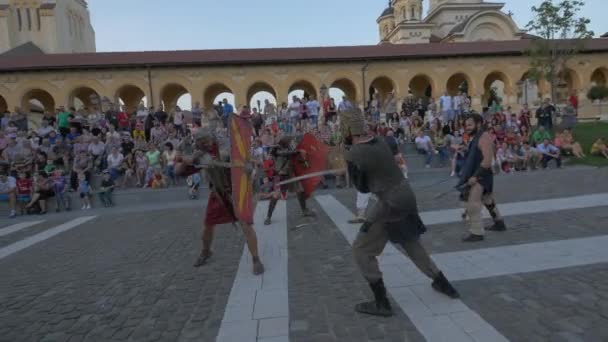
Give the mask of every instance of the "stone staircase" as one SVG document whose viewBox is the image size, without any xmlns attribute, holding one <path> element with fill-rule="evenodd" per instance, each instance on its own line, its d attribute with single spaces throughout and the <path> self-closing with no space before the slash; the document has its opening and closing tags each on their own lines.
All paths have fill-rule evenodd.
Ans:
<svg viewBox="0 0 608 342">
<path fill-rule="evenodd" d="M 449 174 L 450 168 L 449 160 L 446 162 L 446 166 L 441 167 L 440 163 L 440 159 L 438 154 L 434 155 L 431 162 L 431 168 L 426 169 L 425 164 L 425 156 L 418 154 L 415 144 L 407 142 L 400 146 L 401 151 L 405 158 L 408 169 L 408 174 L 427 174 L 444 173 Z"/>
</svg>

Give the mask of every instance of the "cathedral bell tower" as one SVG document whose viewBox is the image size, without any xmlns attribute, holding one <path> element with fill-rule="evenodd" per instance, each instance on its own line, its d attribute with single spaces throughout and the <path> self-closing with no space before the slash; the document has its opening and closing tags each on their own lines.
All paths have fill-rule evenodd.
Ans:
<svg viewBox="0 0 608 342">
<path fill-rule="evenodd" d="M 422 16 L 423 0 L 394 0 L 393 3 L 396 20 L 398 22 L 418 22 L 422 21 Z"/>
</svg>

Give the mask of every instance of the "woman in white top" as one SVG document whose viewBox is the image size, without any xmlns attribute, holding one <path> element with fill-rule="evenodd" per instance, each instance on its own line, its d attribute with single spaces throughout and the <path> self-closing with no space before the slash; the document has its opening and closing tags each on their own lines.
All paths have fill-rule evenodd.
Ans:
<svg viewBox="0 0 608 342">
<path fill-rule="evenodd" d="M 173 123 L 175 128 L 179 135 L 180 136 L 184 136 L 185 134 L 184 125 L 183 127 L 184 121 L 184 116 L 183 112 L 179 106 L 176 106 L 175 109 L 173 116 Z"/>
</svg>

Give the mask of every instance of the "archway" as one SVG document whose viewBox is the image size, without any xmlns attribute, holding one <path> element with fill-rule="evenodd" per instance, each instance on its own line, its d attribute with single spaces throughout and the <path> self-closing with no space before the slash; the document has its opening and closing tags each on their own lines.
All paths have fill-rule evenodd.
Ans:
<svg viewBox="0 0 608 342">
<path fill-rule="evenodd" d="M 44 90 L 40 89 L 32 89 L 23 95 L 21 102 L 21 109 L 29 113 L 42 113 L 46 111 L 52 112 L 55 108 L 55 101 L 51 94 Z"/>
<path fill-rule="evenodd" d="M 70 92 L 69 103 L 70 107 L 73 107 L 78 110 L 87 108 L 86 109 L 90 110 L 94 108 L 99 107 L 101 103 L 101 99 L 99 94 L 93 89 L 89 87 L 78 87 Z"/>
<path fill-rule="evenodd" d="M 446 84 L 446 90 L 449 96 L 457 96 L 461 92 L 469 94 L 469 88 L 471 84 L 470 79 L 466 74 L 462 73 L 456 73 L 449 78 Z"/>
<path fill-rule="evenodd" d="M 205 90 L 204 95 L 204 109 L 210 109 L 212 108 L 224 99 L 225 99 L 234 107 L 235 111 L 237 111 L 234 94 L 231 89 L 224 84 L 220 83 L 216 83 L 211 85 Z"/>
<path fill-rule="evenodd" d="M 357 92 L 355 84 L 351 80 L 344 78 L 333 81 L 328 89 L 330 98 L 334 98 L 337 104 L 339 103 L 344 95 L 347 98 L 353 103 L 357 103 L 358 99 L 357 98 Z"/>
<path fill-rule="evenodd" d="M 247 92 L 247 102 L 252 109 L 257 108 L 261 113 L 265 113 L 266 101 L 267 101 L 277 107 L 277 97 L 276 92 L 272 86 L 267 83 L 263 82 L 256 82 L 250 86 Z"/>
<path fill-rule="evenodd" d="M 556 90 L 557 102 L 566 102 L 571 94 L 576 96 L 581 87 L 579 75 L 574 70 L 570 69 L 565 69 L 558 74 L 556 85 L 557 89 Z"/>
<path fill-rule="evenodd" d="M 518 104 L 522 105 L 527 104 L 535 106 L 539 104 L 540 98 L 540 90 L 539 81 L 535 79 L 531 76 L 529 71 L 522 75 L 521 79 L 517 83 L 518 88 L 517 89 Z"/>
<path fill-rule="evenodd" d="M 165 112 L 170 112 L 174 111 L 175 107 L 179 105 L 182 110 L 191 110 L 192 106 L 192 99 L 191 95 L 187 89 L 183 86 L 179 84 L 175 83 L 170 83 L 163 87 L 160 95 L 161 99 L 161 103 Z"/>
<path fill-rule="evenodd" d="M 591 81 L 592 85 L 605 86 L 607 85 L 608 77 L 608 69 L 607 69 L 603 67 L 602 67 L 595 69 L 591 76 Z"/>
<path fill-rule="evenodd" d="M 495 101 L 497 104 L 501 104 L 507 101 L 506 97 L 510 92 L 510 88 L 507 76 L 503 73 L 498 71 L 494 71 L 487 75 L 484 81 L 484 93 L 482 97 L 482 103 L 490 107 Z"/>
<path fill-rule="evenodd" d="M 115 103 L 122 105 L 127 112 L 131 113 L 136 111 L 139 105 L 143 102 L 143 105 L 147 107 L 147 99 L 143 90 L 136 86 L 132 85 L 125 85 L 118 89 L 115 95 Z"/>
<path fill-rule="evenodd" d="M 380 101 L 384 101 L 389 93 L 393 93 L 395 90 L 395 83 L 389 78 L 385 76 L 381 76 L 376 78 L 370 83 L 369 92 L 369 99 L 373 98 L 373 95 L 377 93 L 380 97 Z"/>
<path fill-rule="evenodd" d="M 409 93 L 416 98 L 428 98 L 432 97 L 433 88 L 432 84 L 432 80 L 429 76 L 422 74 L 414 76 L 409 84 Z"/>
<path fill-rule="evenodd" d="M 8 105 L 6 101 L 3 96 L 0 95 L 0 114 L 1 114 L 5 113 L 8 109 Z"/>
<path fill-rule="evenodd" d="M 297 96 L 300 100 L 305 97 L 312 96 L 318 98 L 317 92 L 315 88 L 311 82 L 305 80 L 301 80 L 296 82 L 291 85 L 288 91 L 288 100 L 287 98 L 288 103 L 292 103 L 293 96 Z"/>
</svg>

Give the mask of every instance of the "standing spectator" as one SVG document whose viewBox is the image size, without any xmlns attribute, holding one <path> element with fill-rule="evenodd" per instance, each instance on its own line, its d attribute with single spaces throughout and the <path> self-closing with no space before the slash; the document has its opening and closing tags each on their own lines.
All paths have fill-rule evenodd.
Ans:
<svg viewBox="0 0 608 342">
<path fill-rule="evenodd" d="M 551 100 L 547 97 L 542 105 L 542 106 L 537 109 L 536 113 L 536 117 L 538 121 L 538 126 L 542 126 L 549 131 L 552 130 L 553 124 L 553 118 L 556 111 L 556 108 L 551 104 Z"/>
<path fill-rule="evenodd" d="M 454 109 L 452 96 L 449 95 L 447 91 L 445 91 L 443 96 L 441 96 L 439 101 L 440 105 L 440 109 L 442 114 L 443 122 L 447 122 L 451 120 L 454 120 Z"/>
<path fill-rule="evenodd" d="M 173 126 L 179 135 L 181 137 L 185 135 L 184 120 L 184 115 L 182 110 L 179 106 L 175 106 L 173 117 Z"/>
<path fill-rule="evenodd" d="M 372 100 L 370 102 L 369 110 L 371 114 L 372 118 L 372 121 L 377 122 L 381 121 L 380 120 L 381 105 L 378 93 L 374 93 L 372 96 Z"/>
<path fill-rule="evenodd" d="M 251 122 L 254 129 L 254 135 L 257 137 L 261 136 L 260 135 L 260 131 L 264 125 L 264 120 L 262 116 L 259 112 L 257 108 L 253 108 L 253 113 L 251 118 Z"/>
<path fill-rule="evenodd" d="M 385 120 L 387 120 L 393 116 L 393 114 L 398 113 L 397 102 L 397 100 L 396 100 L 393 92 L 390 92 L 387 97 L 386 102 L 385 100 L 384 106 Z"/>
<path fill-rule="evenodd" d="M 57 123 L 60 135 L 61 134 L 64 138 L 70 131 L 70 113 L 66 111 L 64 106 L 60 106 L 59 111 L 57 115 Z"/>
<path fill-rule="evenodd" d="M 464 103 L 463 97 L 464 97 L 462 92 L 458 92 L 460 93 L 458 95 L 453 97 L 453 107 L 455 115 L 457 118 L 461 116 L 463 112 L 463 101 Z"/>
<path fill-rule="evenodd" d="M 277 109 L 274 103 L 272 103 L 267 99 L 265 99 L 264 104 L 264 115 L 266 116 L 267 120 L 274 118 L 276 118 L 277 114 Z"/>
<path fill-rule="evenodd" d="M 197 127 L 201 127 L 202 121 L 203 110 L 201 108 L 200 102 L 197 101 L 192 109 L 192 118 L 193 124 L 197 126 Z"/>
<path fill-rule="evenodd" d="M 66 193 L 68 189 L 67 182 L 63 169 L 56 169 L 53 173 L 51 177 L 51 182 L 53 187 L 53 191 L 55 195 L 56 203 L 56 212 L 60 212 L 63 205 L 64 210 L 69 211 L 70 209 L 70 202 L 69 197 Z"/>
<path fill-rule="evenodd" d="M 531 127 L 531 114 L 527 103 L 523 105 L 523 107 L 520 112 L 519 121 L 520 127 L 524 127 L 524 126 L 529 130 Z"/>
<path fill-rule="evenodd" d="M 128 113 L 124 110 L 124 106 L 122 110 L 117 113 L 117 118 L 118 130 L 122 132 L 128 132 L 130 129 L 130 119 Z"/>
<path fill-rule="evenodd" d="M 315 96 L 310 96 L 310 98 L 308 102 L 307 103 L 308 110 L 308 114 L 312 123 L 315 127 L 318 125 L 318 118 L 320 107 L 319 102 L 313 97 Z"/>
<path fill-rule="evenodd" d="M 228 126 L 228 121 L 230 114 L 231 114 L 235 112 L 234 107 L 230 104 L 226 98 L 225 97 L 222 101 L 222 120 L 225 128 L 229 127 Z"/>
<path fill-rule="evenodd" d="M 354 107 L 354 106 L 349 100 L 346 96 L 343 96 L 341 101 L 338 106 L 338 112 L 342 112 L 353 109 Z"/>
<path fill-rule="evenodd" d="M 91 209 L 90 196 L 91 193 L 90 184 L 86 179 L 86 177 L 84 173 L 80 173 L 79 175 L 78 173 L 78 192 L 81 199 L 82 203 L 83 204 L 81 209 L 84 210 Z"/>
<path fill-rule="evenodd" d="M 17 183 L 15 178 L 10 176 L 7 169 L 3 169 L 0 173 L 0 201 L 7 201 L 9 204 L 10 213 L 9 214 L 9 218 L 14 218 L 16 215 L 17 191 Z"/>
<path fill-rule="evenodd" d="M 542 144 L 537 146 L 537 150 L 542 154 L 542 158 L 541 163 L 543 170 L 547 167 L 549 161 L 554 160 L 556 161 L 557 168 L 561 168 L 561 159 L 560 150 L 549 142 L 549 139 L 545 139 Z"/>
<path fill-rule="evenodd" d="M 421 129 L 417 134 L 415 141 L 416 147 L 419 154 L 425 155 L 425 167 L 430 169 L 433 155 L 434 147 L 432 141 L 430 137 L 424 133 Z"/>
<path fill-rule="evenodd" d="M 175 163 L 177 156 L 177 152 L 174 148 L 174 145 L 170 142 L 166 142 L 164 146 L 164 151 L 162 154 L 162 163 L 164 167 L 165 174 L 169 182 L 173 185 L 177 185 L 177 180 L 175 172 Z"/>
</svg>

